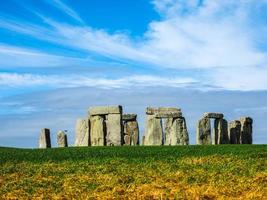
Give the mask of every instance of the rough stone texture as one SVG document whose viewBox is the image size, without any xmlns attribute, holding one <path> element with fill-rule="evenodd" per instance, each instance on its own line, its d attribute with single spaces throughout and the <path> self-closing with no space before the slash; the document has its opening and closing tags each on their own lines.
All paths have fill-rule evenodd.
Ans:
<svg viewBox="0 0 267 200">
<path fill-rule="evenodd" d="M 120 114 L 108 114 L 107 116 L 106 125 L 107 129 L 106 140 L 106 145 L 109 146 L 118 146 L 122 145 L 122 135 L 123 137 L 122 128 L 122 115 Z"/>
<path fill-rule="evenodd" d="M 135 146 L 135 145 L 139 145 L 139 129 L 137 121 L 129 121 L 124 123 L 124 134 L 129 136 L 130 138 L 130 145 Z M 126 144 L 126 141 L 123 142 Z"/>
<path fill-rule="evenodd" d="M 181 109 L 177 108 L 164 107 L 154 108 L 148 107 L 146 110 L 146 114 L 149 115 L 153 115 L 158 118 L 175 118 L 182 117 L 182 114 Z"/>
<path fill-rule="evenodd" d="M 89 119 L 78 119 L 76 123 L 76 131 L 75 146 L 89 146 L 90 144 L 90 123 Z"/>
<path fill-rule="evenodd" d="M 59 131 L 57 134 L 57 139 L 58 147 L 68 147 L 67 136 L 65 132 L 63 131 Z"/>
<path fill-rule="evenodd" d="M 252 144 L 252 126 L 253 122 L 252 118 L 248 117 L 242 117 L 240 118 L 241 126 L 241 138 L 240 136 L 241 140 L 240 143 L 243 144 Z"/>
<path fill-rule="evenodd" d="M 39 141 L 39 148 L 51 148 L 51 144 L 50 133 L 50 129 L 45 128 L 41 130 Z"/>
<path fill-rule="evenodd" d="M 106 128 L 105 121 L 104 117 L 100 116 L 91 116 L 90 119 L 90 126 L 91 124 L 90 130 L 91 146 L 104 146 L 105 144 L 105 139 L 104 141 L 105 136 L 105 132 Z"/>
<path fill-rule="evenodd" d="M 208 118 L 203 118 L 198 121 L 197 130 L 197 144 L 211 144 L 211 128 L 210 119 Z"/>
<path fill-rule="evenodd" d="M 166 120 L 165 133 L 164 145 L 188 145 L 189 141 L 188 133 L 186 125 L 185 118 L 170 118 Z"/>
<path fill-rule="evenodd" d="M 215 119 L 214 128 L 218 130 L 218 137 L 216 145 L 217 144 L 229 144 L 228 129 L 228 124 L 227 120 L 223 119 Z"/>
<path fill-rule="evenodd" d="M 239 120 L 234 120 L 229 123 L 228 132 L 229 136 L 229 140 L 230 144 L 240 144 L 241 127 L 241 124 Z"/>
<path fill-rule="evenodd" d="M 125 121 L 136 121 L 137 115 L 135 114 L 123 114 L 122 116 L 122 120 Z"/>
<path fill-rule="evenodd" d="M 220 119 L 224 117 L 225 116 L 221 113 L 213 113 L 208 112 L 204 113 L 203 119 L 204 118 L 211 118 Z"/>
<path fill-rule="evenodd" d="M 129 146 L 131 145 L 131 136 L 129 135 L 124 135 L 124 145 Z"/>
<path fill-rule="evenodd" d="M 142 145 L 145 145 L 145 136 L 143 136 L 142 139 Z"/>
<path fill-rule="evenodd" d="M 89 110 L 89 114 L 90 116 L 99 115 L 117 114 L 121 114 L 122 112 L 122 106 L 118 105 L 116 106 L 100 106 L 90 107 Z"/>
<path fill-rule="evenodd" d="M 163 144 L 163 140 L 162 136 L 163 136 L 162 124 L 161 119 L 155 117 L 155 115 L 148 115 L 147 114 L 146 119 L 145 136 L 144 145 L 161 145 Z"/>
</svg>

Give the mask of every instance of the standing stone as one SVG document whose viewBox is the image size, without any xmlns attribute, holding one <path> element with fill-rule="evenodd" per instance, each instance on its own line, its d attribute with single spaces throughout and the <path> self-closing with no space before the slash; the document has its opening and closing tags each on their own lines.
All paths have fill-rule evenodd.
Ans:
<svg viewBox="0 0 267 200">
<path fill-rule="evenodd" d="M 173 123 L 174 119 L 172 118 L 167 118 L 165 122 L 165 128 L 164 133 L 165 131 L 164 145 L 173 145 L 172 142 L 176 139 L 173 139 Z"/>
<path fill-rule="evenodd" d="M 90 144 L 90 123 L 89 119 L 78 119 L 76 123 L 76 131 L 75 146 L 89 146 Z"/>
<path fill-rule="evenodd" d="M 65 132 L 63 131 L 59 131 L 57 134 L 57 139 L 58 147 L 68 147 L 67 136 Z"/>
<path fill-rule="evenodd" d="M 229 124 L 229 129 L 228 131 L 230 144 L 240 144 L 241 127 L 241 124 L 239 120 L 233 120 L 235 121 L 231 121 Z"/>
<path fill-rule="evenodd" d="M 104 146 L 105 144 L 105 139 L 104 141 L 105 135 L 105 131 L 106 127 L 105 124 L 105 120 L 103 116 L 101 116 L 95 115 L 97 116 L 91 116 L 90 118 L 90 122 L 91 128 L 90 130 L 91 146 Z"/>
<path fill-rule="evenodd" d="M 107 146 L 118 146 L 122 145 L 122 115 L 120 114 L 108 114 L 107 117 L 106 124 L 107 128 L 106 143 Z"/>
<path fill-rule="evenodd" d="M 198 121 L 197 130 L 197 144 L 211 144 L 211 128 L 210 119 L 206 117 L 203 118 Z"/>
<path fill-rule="evenodd" d="M 145 136 L 143 134 L 142 141 L 142 145 L 145 145 Z"/>
<path fill-rule="evenodd" d="M 129 144 L 124 140 L 124 143 L 127 145 L 133 145 L 131 146 L 139 145 L 139 130 L 137 121 L 128 121 L 124 123 L 124 136 L 125 134 L 124 138 L 127 134 L 128 135 L 130 139 Z"/>
<path fill-rule="evenodd" d="M 186 125 L 185 118 L 181 117 L 182 118 L 170 118 L 166 120 L 165 137 L 165 145 L 188 145 L 189 141 L 189 139 Z"/>
<path fill-rule="evenodd" d="M 131 145 L 131 139 L 130 135 L 124 135 L 124 145 L 129 146 Z"/>
<path fill-rule="evenodd" d="M 182 120 L 181 123 L 181 130 L 182 136 L 180 142 L 181 145 L 188 145 L 189 143 L 189 136 L 188 132 L 185 118 L 184 117 L 180 119 Z"/>
<path fill-rule="evenodd" d="M 162 122 L 160 118 L 156 118 L 155 115 L 147 115 L 146 119 L 146 123 L 145 132 L 146 133 L 145 138 L 145 145 L 162 145 L 163 143 L 163 137 Z"/>
<path fill-rule="evenodd" d="M 215 119 L 215 123 L 214 128 L 218 130 L 218 137 L 216 145 L 217 144 L 229 144 L 228 129 L 228 124 L 227 120 L 223 119 Z"/>
<path fill-rule="evenodd" d="M 240 118 L 241 126 L 241 144 L 252 144 L 252 125 L 253 121 L 252 118 L 248 117 L 242 117 Z"/>
<path fill-rule="evenodd" d="M 45 128 L 41 130 L 39 141 L 39 148 L 51 148 L 51 144 L 50 133 L 50 129 Z"/>
</svg>

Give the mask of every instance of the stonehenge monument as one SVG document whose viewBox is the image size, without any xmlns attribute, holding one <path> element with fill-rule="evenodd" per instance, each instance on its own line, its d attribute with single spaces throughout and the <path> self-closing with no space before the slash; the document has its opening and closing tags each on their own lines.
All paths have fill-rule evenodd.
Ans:
<svg viewBox="0 0 267 200">
<path fill-rule="evenodd" d="M 51 144 L 50 133 L 50 129 L 45 128 L 44 127 L 41 131 L 39 139 L 39 148 L 51 148 Z"/>
<path fill-rule="evenodd" d="M 198 121 L 197 128 L 197 144 L 214 144 L 212 145 L 219 144 L 227 144 L 229 143 L 228 130 L 228 125 L 227 121 L 223 118 L 223 114 L 219 113 L 204 113 L 203 118 L 202 118 Z M 211 135 L 211 124 L 210 119 L 214 119 L 214 124 Z"/>
<path fill-rule="evenodd" d="M 241 133 L 241 122 L 238 120 L 234 120 L 230 122 L 229 123 L 229 128 L 228 126 L 229 130 L 228 129 L 230 144 L 241 144 L 241 139 L 240 141 Z"/>
<path fill-rule="evenodd" d="M 75 129 L 76 133 L 75 140 L 75 146 L 90 146 L 90 123 L 89 119 L 81 119 L 81 118 L 76 121 L 76 125 Z"/>
<path fill-rule="evenodd" d="M 146 110 L 147 117 L 146 115 L 145 135 L 143 139 L 143 144 L 146 145 L 188 145 L 189 139 L 187 129 L 185 119 L 182 115 L 181 109 L 168 107 L 164 107 L 154 108 L 148 107 Z M 163 131 L 163 126 L 162 119 L 166 119 L 165 125 L 165 129 Z"/>
<path fill-rule="evenodd" d="M 252 144 L 253 140 L 252 142 L 252 126 L 253 122 L 252 118 L 248 117 L 242 117 L 240 118 L 241 126 L 241 130 L 240 143 L 243 144 Z"/>
<path fill-rule="evenodd" d="M 57 139 L 58 147 L 68 147 L 67 136 L 65 132 L 66 131 L 59 131 L 57 134 Z"/>
<path fill-rule="evenodd" d="M 92 107 L 89 109 L 90 129 L 91 146 L 118 146 L 122 145 L 123 140 L 122 139 L 123 134 L 122 113 L 122 106 L 118 105 L 119 106 L 102 106 Z"/>
<path fill-rule="evenodd" d="M 123 114 L 122 106 L 118 105 L 113 106 L 97 106 L 89 108 L 88 117 L 77 119 L 75 130 L 75 141 L 74 146 L 135 146 L 140 144 L 139 127 L 137 119 L 137 114 Z M 185 119 L 180 108 L 168 107 L 161 107 L 155 108 L 151 107 L 147 107 L 146 110 L 145 132 L 141 139 L 143 145 L 151 146 L 170 145 L 189 145 L 189 136 Z M 205 112 L 197 124 L 196 141 L 197 144 L 205 145 L 214 144 L 212 145 L 225 144 L 252 144 L 252 130 L 253 120 L 249 117 L 242 117 L 237 120 L 230 121 L 229 124 L 222 113 Z M 44 127 L 41 131 L 39 139 L 39 148 L 51 148 L 50 129 Z M 57 139 L 58 147 L 68 147 L 67 134 L 63 131 L 59 131 L 57 134 Z M 213 127 L 211 123 L 211 119 L 214 119 Z"/>
<path fill-rule="evenodd" d="M 125 145 L 129 145 L 134 146 L 139 145 L 139 129 L 137 119 L 136 121 L 137 115 L 135 114 L 124 114 L 122 115 L 123 127 L 123 144 Z"/>
</svg>

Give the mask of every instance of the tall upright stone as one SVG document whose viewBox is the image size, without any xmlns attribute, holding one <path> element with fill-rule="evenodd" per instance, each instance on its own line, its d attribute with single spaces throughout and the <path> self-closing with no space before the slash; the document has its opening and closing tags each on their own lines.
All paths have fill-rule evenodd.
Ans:
<svg viewBox="0 0 267 200">
<path fill-rule="evenodd" d="M 240 144 L 241 127 L 241 124 L 239 120 L 234 120 L 230 122 L 229 123 L 228 133 L 229 135 L 229 140 L 230 144 Z"/>
<path fill-rule="evenodd" d="M 121 114 L 108 114 L 107 117 L 106 124 L 107 128 L 106 143 L 107 146 L 118 146 L 122 145 L 122 118 Z"/>
<path fill-rule="evenodd" d="M 95 136 L 98 131 L 99 134 L 103 129 L 104 133 L 103 144 L 109 146 L 118 146 L 122 145 L 123 138 L 122 125 L 122 106 L 118 105 L 119 106 L 100 106 L 92 107 L 89 109 L 89 113 L 90 117 L 94 123 L 93 125 L 91 122 L 90 132 L 93 132 L 89 135 L 91 135 L 91 141 L 92 145 L 96 145 L 96 138 Z M 102 130 L 99 133 L 100 126 L 101 122 L 102 123 Z M 98 118 L 100 122 L 96 122 Z M 96 126 L 98 128 L 95 130 Z M 99 138 L 98 135 L 97 138 Z"/>
<path fill-rule="evenodd" d="M 217 140 L 216 144 L 229 144 L 228 129 L 228 124 L 227 120 L 220 118 L 222 119 L 215 119 L 215 123 L 214 128 L 218 130 L 217 133 L 218 133 Z"/>
<path fill-rule="evenodd" d="M 161 118 L 156 118 L 156 116 L 154 115 L 147 115 L 146 117 L 146 121 L 145 134 L 146 132 L 144 143 L 146 145 L 162 145 L 163 143 L 163 136 L 162 123 Z"/>
<path fill-rule="evenodd" d="M 137 119 L 136 121 L 137 115 L 135 114 L 124 114 L 122 115 L 123 125 L 123 129 L 124 139 L 123 144 L 126 145 L 130 145 L 132 146 L 139 145 L 139 129 Z"/>
<path fill-rule="evenodd" d="M 197 128 L 197 144 L 211 144 L 211 128 L 210 119 L 206 117 L 203 118 L 198 121 Z"/>
<path fill-rule="evenodd" d="M 91 128 L 90 130 L 91 146 L 104 146 L 105 144 L 105 136 L 106 130 L 105 117 L 103 116 L 95 115 L 97 116 L 91 116 L 90 118 L 90 122 Z"/>
<path fill-rule="evenodd" d="M 76 131 L 75 146 L 90 146 L 90 120 L 88 119 L 78 119 L 76 123 Z"/>
<path fill-rule="evenodd" d="M 63 131 L 59 131 L 57 134 L 57 139 L 58 147 L 68 147 L 67 136 L 65 132 Z"/>
<path fill-rule="evenodd" d="M 252 136 L 252 126 L 253 122 L 252 118 L 248 117 L 242 117 L 240 118 L 241 126 L 241 144 L 252 144 L 253 141 Z"/>
<path fill-rule="evenodd" d="M 51 148 L 51 142 L 50 133 L 50 129 L 45 128 L 44 127 L 41 131 L 39 139 L 39 148 Z"/>
<path fill-rule="evenodd" d="M 165 130 L 165 134 L 164 145 L 188 145 L 189 141 L 188 133 L 186 125 L 185 118 L 183 117 L 179 117 L 181 118 L 167 118 L 166 123 Z"/>
</svg>

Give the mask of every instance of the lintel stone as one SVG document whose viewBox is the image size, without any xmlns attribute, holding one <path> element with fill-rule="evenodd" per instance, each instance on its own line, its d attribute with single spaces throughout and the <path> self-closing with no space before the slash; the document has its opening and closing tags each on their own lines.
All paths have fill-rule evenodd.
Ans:
<svg viewBox="0 0 267 200">
<path fill-rule="evenodd" d="M 205 112 L 203 117 L 206 118 L 211 118 L 220 119 L 224 117 L 225 116 L 221 113 L 217 113 Z"/>
<path fill-rule="evenodd" d="M 122 106 L 120 105 L 116 105 L 118 106 L 100 106 L 90 107 L 89 110 L 89 114 L 90 116 L 99 115 L 116 114 L 121 114 L 122 112 Z"/>
<path fill-rule="evenodd" d="M 161 107 L 157 108 L 147 107 L 146 112 L 147 115 L 155 115 L 156 118 L 173 118 L 182 117 L 182 114 L 181 109 L 172 107 Z"/>
<path fill-rule="evenodd" d="M 125 121 L 135 121 L 137 117 L 137 114 L 123 114 L 122 116 L 122 120 Z"/>
</svg>

